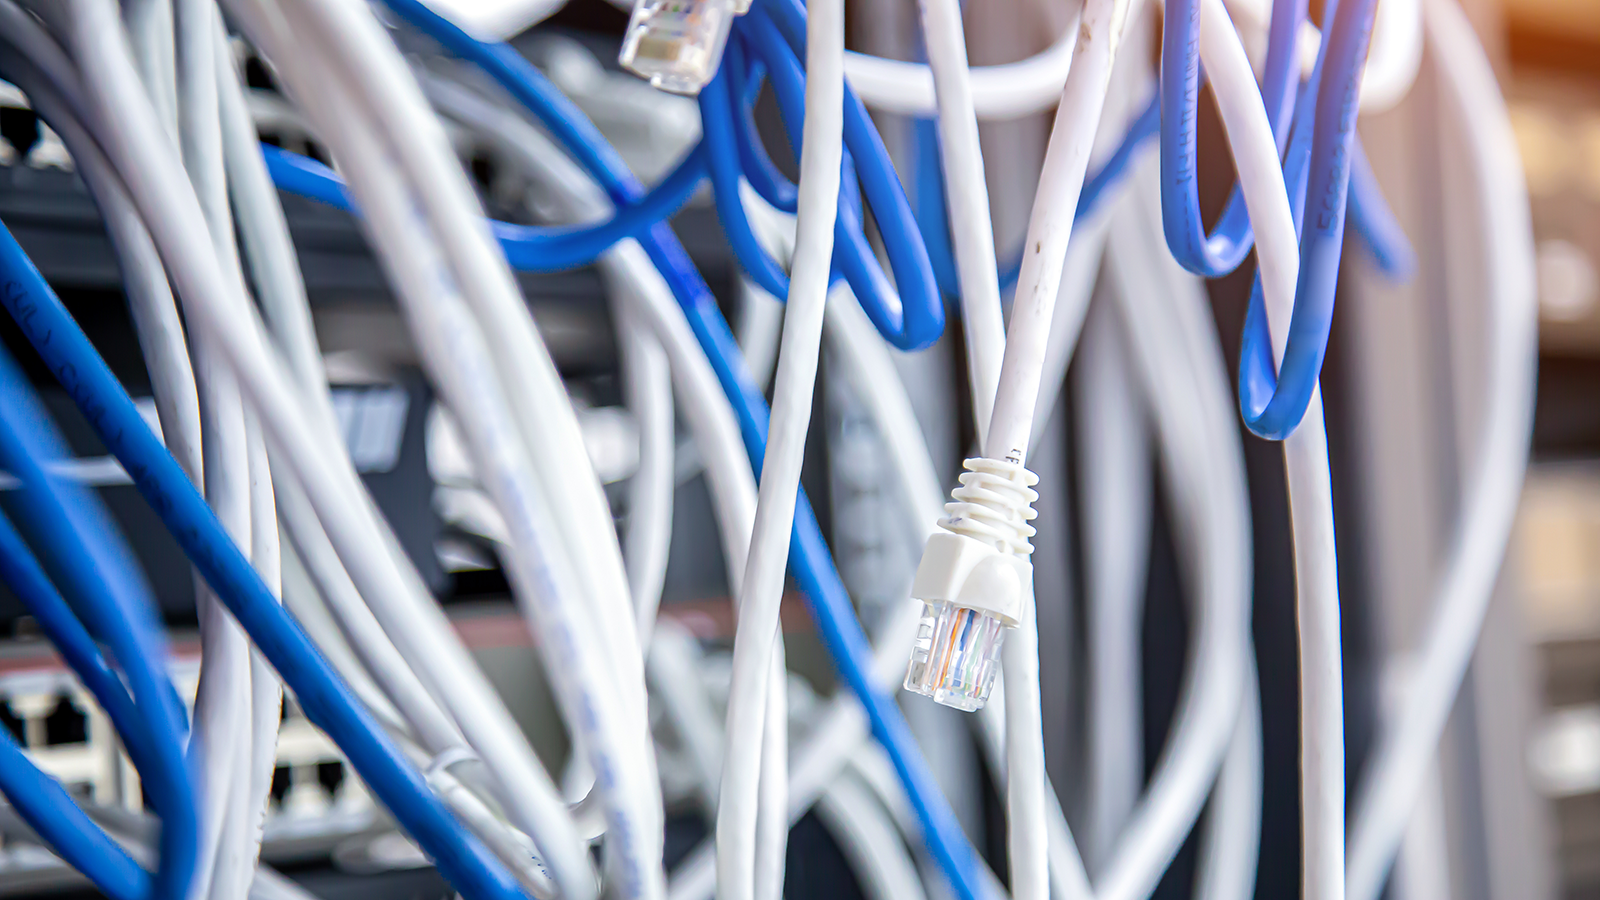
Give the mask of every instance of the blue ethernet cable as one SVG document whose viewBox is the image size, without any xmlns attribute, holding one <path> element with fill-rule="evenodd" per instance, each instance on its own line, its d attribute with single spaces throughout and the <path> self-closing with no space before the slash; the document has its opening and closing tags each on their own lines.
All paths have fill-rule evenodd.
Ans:
<svg viewBox="0 0 1600 900">
<path fill-rule="evenodd" d="M 0 276 L 6 283 L 0 301 L 114 456 L 208 582 L 295 695 L 308 718 L 334 740 L 362 778 L 435 863 L 443 876 L 463 895 L 478 900 L 526 900 L 517 882 L 497 859 L 453 817 L 281 605 L 216 518 L 202 496 L 141 417 L 135 405 L 7 229 L 0 225 Z M 165 655 L 153 623 L 148 656 L 130 656 L 117 647 L 117 657 L 129 673 L 141 711 L 159 711 L 164 694 L 132 676 Z M 168 798 L 159 784 L 152 784 L 154 800 L 169 807 L 182 798 L 190 815 L 186 822 L 162 807 L 162 845 L 187 836 L 192 863 L 194 825 L 192 792 Z M 78 579 L 136 571 L 124 547 L 120 554 L 103 553 L 76 566 Z M 23 470 L 9 457 L 0 460 L 28 485 L 44 477 Z M 185 884 L 156 893 L 162 900 L 183 900 Z M 182 751 L 175 744 L 160 755 L 181 769 Z M 106 535 L 113 527 L 106 521 L 85 527 Z M 55 484 L 59 479 L 44 480 L 61 491 L 77 486 Z M 78 533 L 58 523 L 55 534 Z M 4 434 L 0 434 L 0 455 L 5 452 Z M 23 489 L 21 496 L 45 493 Z"/>
<path fill-rule="evenodd" d="M 609 219 L 594 225 L 555 227 L 533 226 L 491 221 L 491 229 L 514 266 L 527 271 L 554 272 L 587 266 L 618 241 L 638 236 L 656 223 L 676 213 L 692 196 L 705 175 L 706 148 L 703 141 L 697 143 L 658 185 L 636 203 L 622 206 Z M 314 159 L 262 143 L 261 150 L 270 176 L 280 189 L 353 213 L 356 207 L 339 176 L 331 168 Z"/>
<path fill-rule="evenodd" d="M 956 263 L 954 259 L 942 165 L 942 151 L 937 128 L 937 119 L 919 117 L 910 122 L 912 141 L 912 178 L 915 220 L 927 248 L 937 283 L 944 296 L 958 298 L 962 296 Z"/>
<path fill-rule="evenodd" d="M 1301 264 L 1288 339 L 1281 366 L 1275 370 L 1259 276 L 1247 312 L 1240 363 L 1239 394 L 1242 416 L 1251 431 L 1268 440 L 1283 440 L 1299 425 L 1317 385 L 1331 328 L 1346 217 L 1347 190 L 1351 174 L 1351 146 L 1361 81 L 1377 0 L 1328 0 L 1326 37 L 1314 77 L 1315 105 L 1310 127 L 1297 127 L 1296 132 L 1310 131 L 1308 154 L 1297 153 L 1292 139 L 1286 179 L 1293 188 L 1304 182 L 1304 190 L 1291 191 L 1301 229 Z M 1304 181 L 1297 170 L 1305 165 Z"/>
<path fill-rule="evenodd" d="M 1236 184 L 1216 228 L 1207 236 L 1201 219 L 1197 178 L 1197 127 L 1201 73 L 1199 59 L 1200 0 L 1165 0 L 1159 85 L 1161 160 L 1160 171 L 1164 229 L 1168 244 L 1176 260 L 1191 272 L 1206 277 L 1219 277 L 1236 269 L 1248 255 L 1254 240 L 1241 192 Z M 1262 85 L 1263 99 L 1282 152 L 1290 108 L 1284 97 L 1292 98 L 1296 39 L 1308 0 L 1275 0 L 1269 26 L 1268 61 Z"/>
<path fill-rule="evenodd" d="M 85 875 L 96 887 L 114 900 L 151 900 L 153 887 L 152 878 L 85 813 L 57 780 L 43 773 L 23 751 L 8 729 L 0 726 L 0 789 L 20 816 L 58 856 Z"/>
<path fill-rule="evenodd" d="M 19 480 L 20 486 L 13 494 L 13 510 L 41 547 L 46 568 L 88 618 L 93 618 L 125 676 L 136 706 L 148 728 L 149 747 L 141 774 L 161 823 L 153 896 L 162 900 L 185 900 L 196 865 L 198 845 L 198 813 L 194 787 L 183 756 L 182 718 L 164 668 L 169 656 L 153 601 L 128 548 L 116 536 L 116 528 L 91 491 L 48 470 L 42 461 L 64 458 L 65 448 L 33 391 L 8 354 L 0 353 L 0 464 Z M 4 247 L 0 248 L 0 274 L 5 275 L 0 300 L 32 319 L 29 286 L 10 269 Z M 72 369 L 50 366 L 57 375 L 76 385 Z M 65 826 L 73 822 L 73 811 L 61 808 Z M 101 416 L 98 407 L 85 410 L 91 422 Z"/>
<path fill-rule="evenodd" d="M 1161 106 L 1161 180 L 1164 230 L 1171 253 L 1187 270 L 1204 277 L 1219 277 L 1238 268 L 1252 248 L 1254 239 L 1240 188 L 1235 185 L 1212 233 L 1207 235 L 1202 224 L 1195 176 L 1199 85 L 1204 76 L 1198 57 L 1199 0 L 1168 0 L 1164 21 L 1159 99 Z M 1295 118 L 1298 56 L 1296 35 L 1306 15 L 1307 0 L 1275 0 L 1269 26 L 1268 51 L 1261 88 L 1263 101 L 1282 154 Z M 1391 278 L 1408 277 L 1414 261 L 1410 245 L 1377 185 L 1357 138 L 1352 151 L 1358 158 L 1351 175 L 1351 223 L 1382 271 Z"/>
<path fill-rule="evenodd" d="M 928 254 L 906 195 L 880 137 L 863 104 L 847 84 L 844 91 L 844 136 L 846 147 L 859 172 L 859 183 L 874 216 L 895 281 L 891 284 L 865 237 L 859 212 L 849 203 L 841 203 L 835 227 L 834 265 L 845 277 L 874 326 L 890 344 L 902 350 L 924 349 L 940 336 L 944 327 L 944 308 Z M 749 49 L 764 60 L 792 146 L 798 150 L 804 105 L 803 38 L 785 32 L 785 22 L 798 18 L 798 32 L 804 32 L 804 11 L 797 3 L 765 2 L 756 4 L 734 24 Z"/>
<path fill-rule="evenodd" d="M 871 648 L 836 569 L 804 491 L 798 497 L 791 551 L 792 565 L 823 641 L 846 683 L 865 708 L 872 730 L 886 751 L 905 789 L 930 851 L 960 900 L 989 900 L 977 853 L 965 837 L 891 695 L 876 689 L 871 674 Z M 533 113 L 601 185 L 616 204 L 627 205 L 643 192 L 639 183 L 590 121 L 523 58 L 505 45 L 479 42 L 416 0 L 384 0 L 393 12 L 440 43 L 447 51 L 479 67 Z M 667 225 L 659 222 L 640 242 L 674 293 L 738 417 L 749 456 L 758 470 L 764 455 L 768 414 L 763 397 L 750 377 L 734 338 L 712 295 Z"/>
<path fill-rule="evenodd" d="M 733 95 L 739 101 L 733 122 L 738 145 L 740 165 L 746 179 L 759 196 L 776 209 L 792 214 L 798 211 L 798 189 L 777 167 L 761 142 L 753 116 L 753 108 L 764 80 L 766 68 L 761 59 L 750 54 L 741 35 L 735 34 L 726 46 L 725 53 Z"/>
<path fill-rule="evenodd" d="M 120 678 L 105 659 L 82 621 L 58 591 L 9 518 L 0 511 L 0 578 L 23 603 L 66 662 L 105 711 L 122 738 L 136 766 L 144 770 L 153 764 L 154 744 L 149 734 L 149 725 L 140 715 Z"/>
<path fill-rule="evenodd" d="M 116 900 L 148 900 L 153 886 L 150 876 L 90 819 L 57 781 L 41 772 L 17 744 L 8 730 L 0 727 L 0 789 L 22 817 L 58 855 L 87 876 L 101 890 Z M 154 771 L 153 746 L 148 724 L 142 720 L 124 684 L 103 657 L 86 628 L 59 593 L 8 518 L 0 512 L 0 578 L 20 598 L 69 665 L 107 713 L 140 771 Z"/>
<path fill-rule="evenodd" d="M 1401 280 L 1411 277 L 1416 267 L 1416 257 L 1407 237 L 1390 207 L 1379 189 L 1376 177 L 1359 139 L 1351 139 L 1351 167 L 1349 179 L 1349 224 L 1357 233 L 1379 270 L 1390 279 Z"/>
<path fill-rule="evenodd" d="M 702 142 L 708 149 L 707 171 L 712 184 L 714 204 L 725 235 L 734 256 L 751 280 L 774 298 L 786 298 L 788 293 L 788 276 L 760 244 L 745 213 L 740 187 L 743 176 L 735 121 L 742 106 L 734 92 L 729 74 L 733 61 L 725 56 L 715 75 L 702 89 L 697 98 L 702 124 Z"/>
</svg>

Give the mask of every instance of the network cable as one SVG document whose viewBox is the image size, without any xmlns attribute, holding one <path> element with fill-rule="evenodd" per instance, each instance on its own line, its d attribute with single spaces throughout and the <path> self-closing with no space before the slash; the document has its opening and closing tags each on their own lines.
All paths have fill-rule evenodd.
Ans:
<svg viewBox="0 0 1600 900">
<path fill-rule="evenodd" d="M 668 89 L 697 91 L 702 134 L 647 191 L 575 103 L 507 45 L 478 40 L 419 0 L 383 0 L 398 22 L 373 16 L 363 0 L 226 0 L 225 6 L 341 170 L 259 142 L 215 0 L 0 2 L 6 70 L 71 151 L 113 237 L 168 447 L 164 447 L 11 235 L 0 227 L 4 306 L 215 592 L 208 635 L 192 742 L 138 569 L 87 492 L 56 474 L 59 443 L 11 360 L 0 353 L 0 464 L 23 483 L 0 526 L 0 569 L 118 729 L 162 822 L 159 855 L 121 847 L 1 734 L 0 787 L 47 843 L 115 900 L 217 898 L 251 892 L 276 732 L 277 675 L 454 887 L 471 900 L 525 897 L 767 900 L 782 894 L 788 827 L 814 807 L 869 896 L 918 899 L 935 869 L 956 898 L 1139 900 L 1153 891 L 1191 832 L 1200 836 L 1195 895 L 1220 900 L 1252 892 L 1262 812 L 1261 714 L 1250 635 L 1249 508 L 1235 410 L 1253 432 L 1284 443 L 1297 584 L 1304 896 L 1311 900 L 1375 897 L 1473 645 L 1526 460 L 1523 353 L 1531 344 L 1525 211 L 1496 106 L 1464 133 L 1483 224 L 1493 371 L 1485 438 L 1403 717 L 1384 724 L 1346 836 L 1337 564 L 1320 378 L 1347 226 L 1383 275 L 1403 278 L 1417 263 L 1354 132 L 1357 112 L 1398 102 L 1416 71 L 1425 25 L 1436 56 L 1472 39 L 1449 0 L 1328 0 L 1321 31 L 1304 24 L 1305 0 L 1229 14 L 1221 0 L 1165 0 L 1164 23 L 1140 0 L 1087 0 L 1044 51 L 1014 64 L 970 66 L 955 0 L 923 2 L 924 64 L 845 52 L 840 0 L 638 0 L 620 61 Z M 1094 429 L 1073 453 L 1081 478 L 1123 437 L 1135 470 L 1154 456 L 1191 615 L 1181 700 L 1149 780 L 1126 782 L 1079 849 L 1046 773 L 1030 524 L 1036 479 L 1022 465 L 1058 396 L 1081 329 L 1087 334 L 1078 387 L 1105 388 L 1108 346 L 1126 349 L 1116 429 Z M 483 502 L 488 540 L 539 643 L 574 750 L 558 787 L 471 660 L 359 482 L 341 441 L 306 293 L 274 186 L 353 212 L 388 278 L 465 456 L 447 489 Z M 822 344 L 881 436 L 908 536 L 928 543 L 908 596 L 859 619 L 798 478 Z M 571 401 L 510 271 L 548 272 L 594 264 L 609 289 L 625 406 L 639 425 L 639 456 L 620 529 L 590 463 Z M 896 684 L 968 711 L 1005 805 L 1009 887 L 984 865 L 956 820 L 895 701 Z M 730 658 L 657 618 L 672 537 L 675 482 L 704 472 L 740 619 Z M 940 477 L 889 349 L 925 349 L 942 335 L 950 298 L 961 303 L 977 449 L 936 527 Z M 997 260 L 978 123 L 1044 112 L 1058 106 L 1025 242 L 1010 266 Z M 668 221 L 707 182 L 743 285 L 752 355 L 776 363 L 773 409 Z M 823 703 L 788 672 L 778 614 L 786 560 L 845 688 Z M 1199 219 L 1194 129 L 1203 84 L 1213 91 L 1239 180 L 1213 233 Z M 1233 406 L 1201 280 L 1235 269 L 1253 249 L 1257 264 Z M 485 144 L 544 226 L 486 220 L 451 143 Z M 1131 470 L 1095 507 L 1130 513 L 1120 559 L 1096 542 L 1089 570 L 1138 574 L 1142 473 Z M 668 879 L 661 865 L 667 804 L 688 800 L 713 817 L 714 831 Z M 868 107 L 916 133 L 918 184 L 911 204 Z M 1437 62 L 1449 113 L 1494 80 L 1466 51 Z M 792 183 L 771 159 L 753 111 L 769 95 L 803 175 Z M 1139 702 L 1097 664 L 1087 687 L 1100 728 Z M 652 43 L 687 9 L 703 43 Z M 1259 82 L 1244 51 L 1253 29 L 1266 34 Z M 234 749 L 189 772 L 184 758 L 235 739 Z M 409 27 L 469 66 L 420 53 Z M 1155 98 L 1148 49 L 1160 26 L 1163 51 Z M 1083 327 L 1103 256 L 1107 288 Z M 291 543 L 279 581 L 278 515 Z"/>
<path fill-rule="evenodd" d="M 183 737 L 176 701 L 161 665 L 168 656 L 147 589 L 139 580 L 127 549 L 117 541 L 105 511 L 97 506 L 84 489 L 50 473 L 42 463 L 62 456 L 60 442 L 22 375 L 8 356 L 0 356 L 0 462 L 22 482 L 16 511 L 24 526 L 39 536 L 50 571 L 100 627 L 102 635 L 126 675 L 136 706 L 145 717 L 150 741 L 142 774 L 154 792 L 153 802 L 163 822 L 152 897 L 173 900 L 186 896 L 196 866 L 197 812 L 194 787 L 182 756 Z M 34 309 L 26 285 L 12 277 L 2 299 L 9 310 L 27 315 Z M 0 269 L 13 276 L 22 251 L 0 237 Z M 16 786 L 52 804 L 67 795 L 21 779 Z M 55 813 L 68 817 L 61 824 L 75 829 L 81 813 L 58 808 Z M 100 848 L 82 848 L 68 852 L 100 854 Z M 115 856 L 101 863 L 114 867 Z"/>
<path fill-rule="evenodd" d="M 864 667 L 868 644 L 831 562 L 818 525 L 802 492 L 797 503 L 793 554 L 798 562 L 796 573 L 826 644 L 850 687 L 866 706 L 875 731 L 890 752 L 935 854 L 963 900 L 986 896 L 976 874 L 976 854 L 964 837 L 915 748 L 903 718 L 888 696 L 878 690 Z M 641 193 L 640 187 L 596 130 L 566 99 L 553 90 L 527 62 L 506 47 L 480 43 L 412 0 L 396 0 L 389 4 L 398 14 L 436 39 L 452 53 L 475 63 L 540 119 L 618 205 L 626 205 Z M 666 226 L 659 224 L 639 241 L 665 276 L 736 410 L 752 464 L 759 465 L 765 445 L 765 402 L 749 383 L 728 329 L 709 294 Z"/>
<path fill-rule="evenodd" d="M 340 745 L 365 780 L 431 854 L 446 876 L 476 897 L 516 899 L 522 895 L 507 871 L 474 839 L 465 835 L 416 773 L 283 610 L 180 468 L 145 424 L 136 407 L 8 232 L 0 232 L 0 264 L 16 289 L 0 298 L 27 338 L 85 412 L 109 450 L 133 476 L 135 484 L 255 642 L 294 691 L 303 710 Z M 161 812 L 187 810 L 186 794 L 174 791 L 170 799 L 158 796 Z M 163 843 L 193 840 L 183 834 L 183 818 L 174 818 L 174 826 L 163 830 Z M 88 571 L 128 572 L 131 565 L 121 561 Z M 173 749 L 157 756 L 173 767 L 183 755 Z M 158 883 L 158 897 L 182 897 L 184 890 L 167 891 Z M 163 654 L 147 652 L 129 657 L 153 661 Z"/>
</svg>

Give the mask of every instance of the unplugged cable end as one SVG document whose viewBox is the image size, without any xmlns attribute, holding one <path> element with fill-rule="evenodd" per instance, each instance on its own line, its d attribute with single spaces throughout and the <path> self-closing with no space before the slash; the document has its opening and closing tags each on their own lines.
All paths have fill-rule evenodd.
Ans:
<svg viewBox="0 0 1600 900">
<path fill-rule="evenodd" d="M 687 95 L 697 94 L 713 77 L 719 65 L 734 17 L 742 11 L 737 0 L 638 0 L 634 7 L 619 57 L 620 66 L 648 80 L 658 90 Z"/>
<path fill-rule="evenodd" d="M 913 596 L 925 603 L 904 685 L 905 689 L 928 697 L 944 705 L 972 712 L 985 706 L 1000 667 L 1000 655 L 1006 631 L 1018 625 L 1024 601 L 1023 591 L 1031 589 L 1031 565 L 1025 557 L 1014 556 L 976 538 L 947 532 L 930 536 L 913 587 Z"/>
</svg>

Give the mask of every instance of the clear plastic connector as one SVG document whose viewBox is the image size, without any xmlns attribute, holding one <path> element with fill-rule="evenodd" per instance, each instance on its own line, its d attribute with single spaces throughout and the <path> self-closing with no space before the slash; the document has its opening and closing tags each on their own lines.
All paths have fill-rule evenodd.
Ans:
<svg viewBox="0 0 1600 900">
<path fill-rule="evenodd" d="M 906 690 L 929 697 L 941 704 L 969 712 L 983 708 L 990 694 L 1000 665 L 1000 653 L 1007 625 L 999 618 L 983 611 L 943 601 L 925 602 L 904 686 Z"/>
<path fill-rule="evenodd" d="M 732 22 L 738 11 L 737 0 L 639 0 L 634 7 L 618 62 L 626 69 L 646 79 L 657 89 L 683 94 L 696 95 L 713 77 L 719 65 Z"/>
</svg>

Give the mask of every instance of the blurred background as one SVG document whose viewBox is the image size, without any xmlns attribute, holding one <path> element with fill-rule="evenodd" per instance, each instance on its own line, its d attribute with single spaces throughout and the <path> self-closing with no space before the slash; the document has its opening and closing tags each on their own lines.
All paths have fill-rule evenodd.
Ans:
<svg viewBox="0 0 1600 900">
<path fill-rule="evenodd" d="M 1517 529 L 1489 620 L 1388 891 L 1395 900 L 1583 900 L 1600 897 L 1600 0 L 1463 0 L 1506 91 L 1530 193 L 1538 254 L 1541 351 L 1533 455 Z M 1449 301 L 1457 262 L 1472 249 L 1452 230 L 1445 184 L 1452 148 L 1438 146 L 1434 73 L 1424 64 L 1406 102 L 1360 122 L 1366 149 L 1419 257 L 1419 277 L 1400 287 L 1380 279 L 1359 251 L 1347 256 L 1325 383 L 1333 458 L 1345 623 L 1348 767 L 1359 774 L 1377 714 L 1404 673 L 1379 667 L 1416 643 L 1456 514 L 1474 416 L 1474 320 Z M 463 449 L 439 417 L 377 265 L 348 215 L 285 196 L 348 444 L 367 483 L 482 663 L 552 767 L 568 752 L 540 671 L 482 528 L 482 494 L 458 478 Z M 345 770 L 337 750 L 291 708 L 285 726 L 264 858 L 323 897 L 430 898 L 449 894 Z M 61 144 L 13 92 L 0 97 L 0 213 L 136 397 L 150 392 L 100 221 Z M 1299 879 L 1292 573 L 1280 451 L 1246 435 L 1257 549 L 1255 634 L 1261 672 L 1266 778 L 1259 898 L 1295 897 Z M 660 94 L 614 68 L 626 14 L 599 0 L 577 0 L 513 42 L 571 94 L 647 183 L 660 177 L 699 133 L 693 102 Z M 105 809 L 140 808 L 139 785 L 105 725 L 13 599 L 0 598 L 0 716 L 43 766 Z M 841 571 L 867 619 L 919 551 L 898 541 L 860 402 L 832 385 L 825 365 L 805 483 L 839 557 Z M 637 434 L 622 407 L 613 334 L 598 274 L 587 270 L 519 278 L 571 394 L 581 402 L 589 451 L 617 503 L 637 461 Z M 144 561 L 172 628 L 194 634 L 191 570 L 117 469 L 94 469 L 105 453 L 43 370 L 31 373 Z M 1145 765 L 1153 765 L 1178 700 L 1187 636 L 1183 597 L 1157 497 L 1143 636 Z M 1070 604 L 1041 624 L 1046 741 L 1053 778 L 1069 817 L 1080 815 L 1083 705 L 1071 688 L 1083 666 L 1083 613 Z M 913 698 L 905 704 L 964 823 L 996 868 L 1004 867 L 1003 811 L 961 719 Z M 717 541 L 674 539 L 663 614 L 715 649 L 732 633 Z M 967 5 L 972 64 L 1003 63 L 1048 47 L 1068 16 L 1034 0 L 989 0 Z M 951 480 L 959 462 L 959 336 L 902 365 L 933 424 L 935 462 Z M 810 814 L 790 840 L 789 897 L 861 897 L 842 850 Z M 0 817 L 0 895 L 68 895 L 84 883 L 33 843 L 7 809 Z M 1072 596 L 1080 583 L 1071 478 L 1057 477 L 1041 503 L 1040 587 Z M 673 224 L 726 309 L 743 309 L 742 286 L 708 203 L 694 203 Z M 852 47 L 910 60 L 916 10 L 911 0 L 850 0 Z M 262 66 L 247 59 L 253 113 L 264 140 L 316 156 L 323 154 Z M 984 153 L 992 174 L 1037 172 L 1050 122 L 1041 117 L 984 125 Z M 500 166 L 493 150 L 463 138 L 458 147 L 493 215 L 516 218 L 528 188 Z M 715 524 L 695 454 L 681 446 L 674 536 L 709 535 Z M 785 608 L 790 664 L 820 695 L 832 689 L 831 669 L 797 600 Z M 1008 175 L 991 182 L 998 247 L 1020 241 L 1035 185 Z M 1249 269 L 1211 284 L 1216 320 L 1232 365 L 1249 284 Z M 1219 206 L 1231 179 L 1219 126 L 1207 105 L 1202 123 L 1203 201 Z M 1033 466 L 1067 468 L 1073 448 L 1070 391 Z M 916 123 L 885 117 L 878 123 L 907 181 L 917 173 Z M 668 862 L 705 834 L 707 824 L 691 809 L 669 821 Z M 1195 855 L 1193 838 L 1155 896 L 1188 897 Z M 26 365 L 36 361 L 8 319 L 0 335 Z M 783 139 L 773 139 L 774 157 L 793 174 Z M 775 111 L 765 107 L 758 124 L 776 135 Z"/>
</svg>

